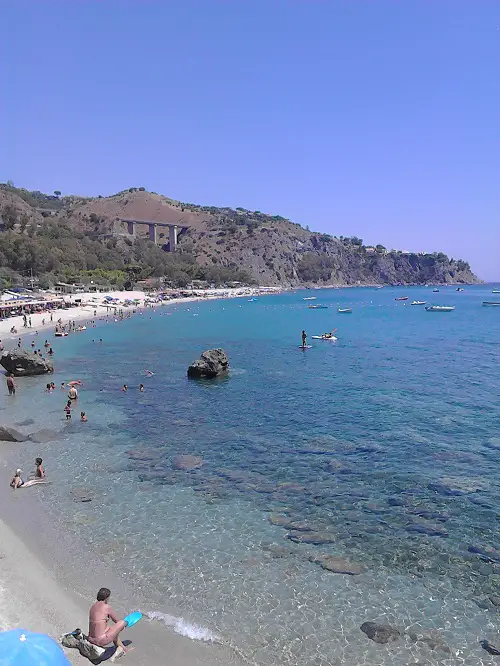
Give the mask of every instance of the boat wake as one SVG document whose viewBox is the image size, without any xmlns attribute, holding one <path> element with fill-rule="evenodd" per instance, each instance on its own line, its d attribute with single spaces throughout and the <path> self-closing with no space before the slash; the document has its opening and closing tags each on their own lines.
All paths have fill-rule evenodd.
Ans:
<svg viewBox="0 0 500 666">
<path fill-rule="evenodd" d="M 172 629 L 177 633 L 190 639 L 214 643 L 222 643 L 222 638 L 209 629 L 193 623 L 187 622 L 182 618 L 159 612 L 154 611 L 150 612 L 144 612 L 144 615 L 150 619 L 160 622 Z"/>
</svg>

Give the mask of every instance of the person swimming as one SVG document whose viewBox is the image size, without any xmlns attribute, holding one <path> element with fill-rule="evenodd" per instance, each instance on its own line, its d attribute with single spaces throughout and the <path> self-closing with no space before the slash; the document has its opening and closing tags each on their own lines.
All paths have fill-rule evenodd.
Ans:
<svg viewBox="0 0 500 666">
<path fill-rule="evenodd" d="M 140 384 L 139 389 L 140 392 L 144 392 L 145 388 L 143 384 Z"/>
<path fill-rule="evenodd" d="M 87 422 L 88 420 L 87 416 L 86 415 L 85 411 L 82 411 L 81 414 L 80 418 L 81 422 Z"/>
<path fill-rule="evenodd" d="M 124 384 L 121 390 L 122 392 L 126 392 L 128 391 L 128 387 L 127 384 Z"/>
</svg>

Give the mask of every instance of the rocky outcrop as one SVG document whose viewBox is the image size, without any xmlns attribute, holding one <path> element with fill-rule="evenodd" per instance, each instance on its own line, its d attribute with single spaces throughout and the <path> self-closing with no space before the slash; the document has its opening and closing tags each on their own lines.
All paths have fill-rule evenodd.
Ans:
<svg viewBox="0 0 500 666">
<path fill-rule="evenodd" d="M 49 360 L 45 359 L 38 355 L 27 351 L 17 350 L 11 350 L 9 351 L 4 351 L 0 359 L 0 363 L 8 373 L 18 377 L 25 376 L 32 376 L 53 373 L 53 365 Z"/>
<path fill-rule="evenodd" d="M 0 426 L 0 441 L 17 442 L 23 442 L 28 440 L 28 436 L 13 428 L 5 426 Z"/>
<path fill-rule="evenodd" d="M 396 629 L 389 625 L 385 625 L 374 622 L 366 622 L 361 625 L 360 629 L 373 641 L 380 644 L 384 644 L 398 640 L 401 636 L 401 633 Z"/>
<path fill-rule="evenodd" d="M 187 370 L 188 377 L 197 378 L 215 378 L 224 374 L 227 373 L 229 366 L 229 360 L 224 350 L 220 349 L 213 349 L 203 352 L 200 358 L 192 363 Z"/>
<path fill-rule="evenodd" d="M 181 470 L 193 470 L 201 468 L 205 462 L 201 457 L 193 455 L 183 454 L 174 456 L 172 460 L 172 465 L 174 469 Z"/>
</svg>

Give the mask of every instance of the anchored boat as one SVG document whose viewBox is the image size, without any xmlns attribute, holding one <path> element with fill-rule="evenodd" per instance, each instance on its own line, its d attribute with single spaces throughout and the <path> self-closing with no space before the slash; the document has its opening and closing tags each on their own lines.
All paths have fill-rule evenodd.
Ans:
<svg viewBox="0 0 500 666">
<path fill-rule="evenodd" d="M 483 301 L 482 305 L 485 306 L 489 306 L 493 307 L 496 306 L 500 307 L 500 301 L 494 302 L 487 301 Z"/>
<path fill-rule="evenodd" d="M 408 297 L 406 296 L 404 297 L 397 297 L 393 300 L 398 301 L 404 301 L 408 300 Z"/>
<path fill-rule="evenodd" d="M 317 304 L 318 305 L 312 305 L 308 306 L 310 310 L 311 309 L 326 309 L 329 307 L 325 305 L 321 305 Z"/>
<path fill-rule="evenodd" d="M 410 304 L 413 305 L 425 305 L 426 303 L 426 301 L 414 301 Z"/>
<path fill-rule="evenodd" d="M 352 313 L 352 308 L 338 308 L 337 311 L 339 313 Z"/>
</svg>

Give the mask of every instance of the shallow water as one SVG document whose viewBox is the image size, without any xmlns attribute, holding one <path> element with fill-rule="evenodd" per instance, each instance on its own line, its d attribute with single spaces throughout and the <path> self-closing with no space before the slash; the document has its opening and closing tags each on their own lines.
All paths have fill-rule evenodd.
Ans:
<svg viewBox="0 0 500 666">
<path fill-rule="evenodd" d="M 476 665 L 494 663 L 478 641 L 496 636 L 498 615 L 488 596 L 497 592 L 500 579 L 500 541 L 497 509 L 500 491 L 498 414 L 500 309 L 480 307 L 492 288 L 472 287 L 459 294 L 453 289 L 351 289 L 305 292 L 247 300 L 220 301 L 164 308 L 55 342 L 57 381 L 80 377 L 86 382 L 79 401 L 91 419 L 87 424 L 63 422 L 64 393 L 44 394 L 44 379 L 24 380 L 14 401 L 7 402 L 9 419 L 27 419 L 63 430 L 57 441 L 24 449 L 43 456 L 57 484 L 41 491 L 50 513 L 75 535 L 88 525 L 87 539 L 97 554 L 133 579 L 136 604 L 189 638 L 229 642 L 256 664 L 329 664 L 402 666 L 411 663 Z M 229 378 L 211 383 L 187 381 L 185 367 L 205 349 L 218 346 L 226 348 L 233 366 Z M 388 646 L 372 643 L 358 628 L 367 620 L 387 621 L 396 628 L 427 636 L 427 643 L 406 636 Z M 333 574 L 312 562 L 322 554 L 337 556 L 362 567 L 360 575 Z M 454 313 L 434 313 L 393 300 L 405 292 L 411 299 L 458 305 Z M 305 352 L 298 348 L 302 327 L 311 335 L 338 327 L 338 342 L 317 341 Z M 173 470 L 171 457 L 182 452 L 202 457 L 205 465 L 193 471 Z M 76 487 L 84 487 L 95 496 L 91 503 L 74 503 L 69 493 Z M 330 309 L 310 311 L 303 297 L 313 294 Z M 337 315 L 338 305 L 354 307 L 351 315 Z M 143 394 L 136 389 L 141 381 L 147 386 Z M 143 376 L 148 367 L 156 376 Z M 103 336 L 103 345 L 91 341 Z"/>
</svg>

